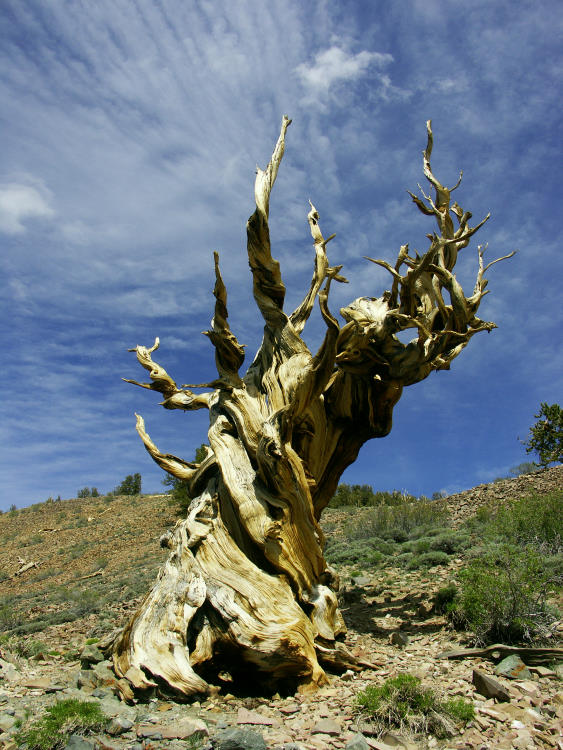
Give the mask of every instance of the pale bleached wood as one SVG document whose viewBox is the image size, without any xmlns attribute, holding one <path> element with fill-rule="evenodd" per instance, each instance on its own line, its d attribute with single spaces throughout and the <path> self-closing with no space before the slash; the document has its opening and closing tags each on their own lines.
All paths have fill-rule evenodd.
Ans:
<svg viewBox="0 0 563 750">
<path fill-rule="evenodd" d="M 307 690 L 327 682 L 323 668 L 342 669 L 372 666 L 367 662 L 358 663 L 340 642 L 346 630 L 337 602 L 338 577 L 323 558 L 324 537 L 318 522 L 342 475 L 367 440 L 389 434 L 393 410 L 405 387 L 420 381 L 436 370 L 447 369 L 476 333 L 493 329 L 495 325 L 475 317 L 487 284 L 484 274 L 495 262 L 483 264 L 484 248 L 478 247 L 478 273 L 472 296 L 467 299 L 453 272 L 458 254 L 487 219 L 470 228 L 471 213 L 450 202 L 453 189 L 442 185 L 432 171 L 430 160 L 433 146 L 431 123 L 427 122 L 427 144 L 423 154 L 423 172 L 435 195 L 410 196 L 422 213 L 435 218 L 439 231 L 429 235 L 429 248 L 422 256 L 402 245 L 395 263 L 368 258 L 388 271 L 393 285 L 378 298 L 358 298 L 340 310 L 345 325 L 341 326 L 329 307 L 331 283 L 347 281 L 328 260 L 327 245 L 334 235 L 324 238 L 317 209 L 311 204 L 307 217 L 314 245 L 313 276 L 302 302 L 290 316 L 283 310 L 285 289 L 279 264 L 272 255 L 268 220 L 271 192 L 282 160 L 289 119 L 284 116 L 279 137 L 266 170 L 256 170 L 255 209 L 247 224 L 247 243 L 254 297 L 265 324 L 263 340 L 245 375 L 240 374 L 245 351 L 228 324 L 227 293 L 215 252 L 215 310 L 208 336 L 214 346 L 218 378 L 210 383 L 179 386 L 152 357 L 159 344 L 133 349 L 152 382 L 126 381 L 164 395 L 163 407 L 188 411 L 205 408 L 209 413 L 209 451 L 200 464 L 162 453 L 147 433 L 143 419 L 137 416 L 137 430 L 149 454 L 166 471 L 187 482 L 192 501 L 186 518 L 160 540 L 170 554 L 155 583 L 126 627 L 103 643 L 113 654 L 115 671 L 138 689 L 158 684 L 186 694 L 211 692 L 228 671 L 237 680 L 267 683 L 272 690 L 284 683 Z M 314 355 L 301 336 L 317 302 L 326 330 L 323 342 Z M 414 340 L 404 345 L 396 334 L 412 328 Z"/>
</svg>

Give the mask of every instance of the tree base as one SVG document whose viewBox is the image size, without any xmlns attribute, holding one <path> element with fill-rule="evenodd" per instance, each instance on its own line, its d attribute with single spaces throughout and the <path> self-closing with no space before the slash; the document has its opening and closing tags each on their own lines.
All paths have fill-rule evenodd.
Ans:
<svg viewBox="0 0 563 750">
<path fill-rule="evenodd" d="M 299 602 L 286 576 L 265 570 L 253 561 L 248 548 L 243 552 L 220 515 L 215 479 L 192 504 L 187 518 L 176 525 L 167 542 L 171 552 L 154 585 L 129 623 L 110 645 L 116 674 L 141 690 L 162 684 L 183 695 L 208 694 L 223 686 L 238 684 L 241 690 L 287 692 L 314 690 L 328 681 L 320 662 L 329 665 L 331 669 L 348 669 L 355 664 L 353 658 L 334 638 L 345 631 L 334 592 L 321 582 L 313 588 L 306 601 Z"/>
</svg>

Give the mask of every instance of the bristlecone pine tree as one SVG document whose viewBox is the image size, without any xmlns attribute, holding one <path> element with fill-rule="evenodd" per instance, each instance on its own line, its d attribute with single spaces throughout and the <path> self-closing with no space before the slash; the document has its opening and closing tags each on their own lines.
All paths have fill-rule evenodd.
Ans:
<svg viewBox="0 0 563 750">
<path fill-rule="evenodd" d="M 139 689 L 157 684 L 184 694 L 207 693 L 224 680 L 279 689 L 311 689 L 326 682 L 325 668 L 341 669 L 359 666 L 342 642 L 346 628 L 337 604 L 338 577 L 323 558 L 324 537 L 318 521 L 337 487 L 340 476 L 367 440 L 389 434 L 393 409 L 405 387 L 425 379 L 433 370 L 445 370 L 476 333 L 496 328 L 475 316 L 487 284 L 484 274 L 495 261 L 484 266 L 483 248 L 479 247 L 477 277 L 472 296 L 466 297 L 453 272 L 457 255 L 488 217 L 470 228 L 471 213 L 462 210 L 431 171 L 432 131 L 429 121 L 422 169 L 436 195 L 411 196 L 418 209 L 437 221 L 438 231 L 429 235 L 430 247 L 422 257 L 402 245 L 395 265 L 367 258 L 390 272 L 392 287 L 377 298 L 358 298 L 340 311 L 345 323 L 342 327 L 328 308 L 330 284 L 346 281 L 340 274 L 341 266 L 329 266 L 324 239 L 314 205 L 308 215 L 315 253 L 313 277 L 304 301 L 290 315 L 283 309 L 285 290 L 278 263 L 271 254 L 268 220 L 270 196 L 283 155 L 289 119 L 284 116 L 279 138 L 266 170 L 258 169 L 255 185 L 256 209 L 247 224 L 249 261 L 255 301 L 265 322 L 263 342 L 245 375 L 240 374 L 245 352 L 227 323 L 227 295 L 215 253 L 215 313 L 207 335 L 214 346 L 218 378 L 209 384 L 180 386 L 151 358 L 159 343 L 134 348 L 139 362 L 150 374 L 151 383 L 127 381 L 162 394 L 165 409 L 209 410 L 209 451 L 199 464 L 160 452 L 146 432 L 143 419 L 137 415 L 137 430 L 152 458 L 169 473 L 188 482 L 193 499 L 186 518 L 160 540 L 171 552 L 155 583 L 126 627 L 104 645 L 112 653 L 116 672 Z M 301 336 L 317 298 L 327 330 L 318 353 L 312 355 Z M 408 344 L 401 343 L 396 333 L 413 328 L 416 338 Z M 197 395 L 189 388 L 207 390 Z"/>
</svg>

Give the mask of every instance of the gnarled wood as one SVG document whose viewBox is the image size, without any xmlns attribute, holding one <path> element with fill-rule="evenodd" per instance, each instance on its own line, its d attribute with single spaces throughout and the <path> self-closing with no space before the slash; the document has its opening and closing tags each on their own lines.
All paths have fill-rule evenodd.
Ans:
<svg viewBox="0 0 563 750">
<path fill-rule="evenodd" d="M 479 266 L 473 296 L 466 298 L 453 272 L 457 256 L 486 219 L 471 229 L 471 214 L 450 201 L 451 190 L 441 185 L 431 170 L 432 129 L 427 123 L 428 141 L 423 154 L 423 171 L 436 196 L 412 197 L 420 211 L 435 218 L 439 231 L 428 236 L 431 244 L 423 256 L 402 245 L 395 265 L 368 258 L 391 273 L 392 287 L 378 298 L 358 298 L 340 311 L 345 323 L 341 326 L 328 307 L 331 283 L 346 282 L 338 266 L 330 266 L 325 248 L 334 235 L 323 237 L 316 208 L 311 204 L 308 217 L 315 253 L 312 281 L 303 301 L 290 316 L 283 310 L 285 291 L 279 263 L 272 257 L 268 221 L 270 196 L 283 155 L 289 119 L 284 116 L 280 135 L 266 170 L 257 169 L 255 188 L 256 209 L 247 224 L 248 254 L 256 303 L 265 323 L 263 340 L 254 359 L 243 376 L 244 349 L 228 325 L 227 294 L 215 253 L 215 312 L 208 335 L 215 349 L 218 380 L 205 384 L 179 386 L 151 356 L 159 344 L 135 349 L 140 364 L 149 372 L 151 383 L 129 382 L 164 395 L 163 407 L 188 411 L 205 408 L 209 411 L 209 454 L 198 464 L 159 451 L 138 415 L 137 430 L 148 452 L 163 469 L 187 482 L 193 499 L 186 518 L 160 540 L 171 552 L 156 582 L 125 629 L 105 644 L 112 649 L 116 672 L 139 688 L 161 683 L 185 694 L 208 692 L 227 670 L 236 679 L 267 680 L 272 689 L 285 681 L 306 690 L 327 680 L 322 667 L 347 669 L 356 663 L 340 641 L 346 629 L 337 604 L 338 577 L 323 560 L 324 537 L 318 522 L 345 468 L 353 462 L 364 442 L 390 433 L 393 409 L 405 387 L 425 379 L 433 370 L 447 369 L 475 333 L 496 327 L 475 317 L 487 284 L 484 274 L 483 249 L 478 250 Z M 317 299 L 327 331 L 318 352 L 312 354 L 301 336 Z M 396 334 L 413 328 L 414 340 L 404 345 Z M 199 396 L 190 389 L 206 389 Z"/>
</svg>

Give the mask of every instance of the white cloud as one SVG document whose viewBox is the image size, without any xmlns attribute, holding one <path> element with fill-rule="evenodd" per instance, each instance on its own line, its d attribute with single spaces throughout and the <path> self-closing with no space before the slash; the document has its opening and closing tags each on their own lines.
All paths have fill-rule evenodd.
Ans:
<svg viewBox="0 0 563 750">
<path fill-rule="evenodd" d="M 369 68 L 373 66 L 381 68 L 393 61 L 392 55 L 385 53 L 371 52 L 364 50 L 354 55 L 337 46 L 333 46 L 328 49 L 317 53 L 312 64 L 300 63 L 295 70 L 307 93 L 305 98 L 311 101 L 318 100 L 325 100 L 334 86 L 346 82 L 354 81 L 365 75 Z"/>
<path fill-rule="evenodd" d="M 45 187 L 13 182 L 0 183 L 0 232 L 10 235 L 22 234 L 26 229 L 24 222 L 31 219 L 48 219 L 53 217 L 55 212 L 49 204 L 49 194 Z"/>
</svg>

